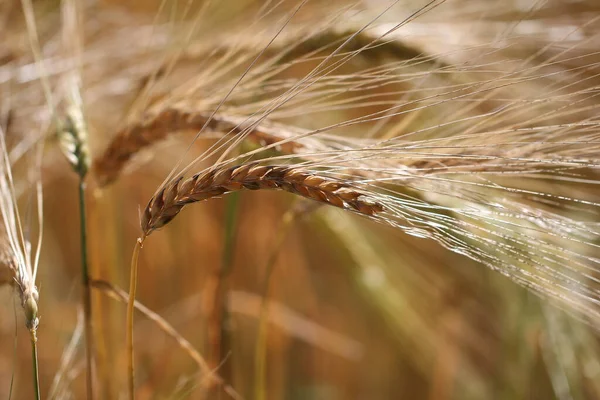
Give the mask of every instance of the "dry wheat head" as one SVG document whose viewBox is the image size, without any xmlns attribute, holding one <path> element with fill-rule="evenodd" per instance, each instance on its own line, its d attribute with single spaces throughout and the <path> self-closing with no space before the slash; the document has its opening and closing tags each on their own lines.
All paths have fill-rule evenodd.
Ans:
<svg viewBox="0 0 600 400">
<path fill-rule="evenodd" d="M 182 209 L 186 205 L 219 196 L 229 192 L 244 189 L 254 190 L 269 189 L 276 189 L 299 195 L 323 203 L 369 216 L 373 216 L 383 211 L 384 207 L 369 193 L 356 188 L 352 185 L 343 181 L 320 176 L 316 173 L 293 166 L 271 166 L 252 163 L 238 166 L 213 169 L 185 180 L 181 178 L 167 185 L 156 195 L 151 199 L 144 211 L 141 224 L 145 236 L 149 235 L 152 231 L 169 223 Z"/>
</svg>

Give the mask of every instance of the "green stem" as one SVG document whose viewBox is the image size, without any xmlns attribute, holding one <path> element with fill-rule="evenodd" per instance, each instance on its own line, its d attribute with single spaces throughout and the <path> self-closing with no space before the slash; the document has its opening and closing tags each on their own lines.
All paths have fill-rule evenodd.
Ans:
<svg viewBox="0 0 600 400">
<path fill-rule="evenodd" d="M 31 337 L 32 351 L 33 378 L 33 380 L 35 397 L 33 398 L 36 400 L 40 400 L 39 374 L 38 367 L 37 341 L 37 335 L 35 329 L 30 330 Z"/>
<path fill-rule="evenodd" d="M 225 232 L 224 235 L 224 244 L 222 256 L 221 273 L 222 278 L 230 274 L 233 264 L 234 249 L 237 230 L 237 220 L 239 209 L 240 193 L 236 192 L 229 195 L 226 200 Z"/>
<path fill-rule="evenodd" d="M 294 222 L 301 213 L 308 211 L 302 207 L 293 207 L 284 214 L 277 232 L 277 236 L 268 259 L 265 270 L 265 277 L 259 316 L 259 324 L 256 342 L 254 363 L 255 371 L 254 394 L 254 400 L 264 400 L 267 398 L 266 391 L 266 363 L 267 349 L 268 327 L 268 305 L 270 296 L 272 276 L 277 258 L 291 228 Z"/>
<path fill-rule="evenodd" d="M 93 366 L 93 340 L 92 319 L 91 292 L 88 265 L 87 242 L 86 210 L 85 197 L 85 183 L 82 176 L 79 181 L 79 200 L 80 222 L 81 269 L 82 273 L 83 296 L 84 316 L 85 324 L 86 362 L 86 378 L 87 400 L 93 399 L 93 374 L 92 370 Z"/>
<path fill-rule="evenodd" d="M 233 193 L 226 197 L 224 241 L 220 268 L 216 275 L 217 283 L 213 299 L 214 309 L 211 318 L 211 324 L 212 338 L 209 339 L 212 345 L 211 360 L 212 366 L 215 367 L 222 361 L 222 357 L 230 352 L 231 348 L 230 324 L 229 319 L 230 317 L 226 302 L 228 287 L 228 280 L 233 267 L 239 208 L 240 193 Z M 231 365 L 228 363 L 221 367 L 221 375 L 225 381 L 231 380 Z"/>
</svg>

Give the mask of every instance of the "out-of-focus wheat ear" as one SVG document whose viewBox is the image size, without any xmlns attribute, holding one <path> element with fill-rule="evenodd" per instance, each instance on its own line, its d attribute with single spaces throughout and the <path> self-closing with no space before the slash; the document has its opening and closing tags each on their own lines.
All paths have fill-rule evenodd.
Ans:
<svg viewBox="0 0 600 400">
<path fill-rule="evenodd" d="M 59 124 L 57 133 L 61 149 L 67 160 L 73 169 L 79 176 L 82 180 L 86 175 L 90 166 L 90 159 L 87 130 L 83 115 L 81 102 L 78 94 L 72 97 L 73 103 L 69 105 L 65 117 Z"/>
<path fill-rule="evenodd" d="M 383 211 L 384 207 L 373 194 L 363 190 L 344 180 L 321 176 L 316 172 L 296 166 L 282 166 L 262 165 L 255 163 L 250 163 L 237 166 L 215 168 L 187 179 L 180 178 L 167 184 L 150 200 L 143 213 L 141 220 L 141 228 L 145 236 L 167 224 L 188 204 L 208 199 L 234 191 L 245 189 L 253 190 L 270 189 L 282 190 L 325 204 L 348 210 L 368 216 L 374 216 Z"/>
<path fill-rule="evenodd" d="M 39 324 L 38 305 L 39 297 L 38 290 L 35 284 L 35 279 L 39 257 L 42 231 L 40 229 L 38 245 L 32 260 L 31 247 L 29 242 L 24 235 L 16 199 L 12 171 L 5 140 L 5 133 L 0 125 L 0 213 L 2 217 L 3 227 L 6 234 L 4 243 L 8 251 L 8 256 L 13 267 L 15 286 L 20 297 L 22 307 L 24 311 L 26 326 L 30 333 L 32 352 L 33 386 L 34 386 L 35 399 L 39 400 L 40 394 L 38 371 L 37 346 L 37 331 Z M 37 184 L 37 191 L 38 212 L 40 227 L 42 214 L 41 199 L 41 185 Z"/>
<path fill-rule="evenodd" d="M 136 153 L 163 140 L 172 134 L 184 130 L 200 130 L 204 127 L 205 131 L 238 134 L 245 134 L 248 140 L 263 145 L 270 145 L 289 138 L 282 134 L 282 130 L 267 124 L 261 124 L 248 128 L 241 124 L 245 120 L 223 114 L 217 114 L 210 118 L 210 113 L 195 110 L 191 108 L 184 108 L 168 107 L 168 108 L 156 111 L 149 111 L 145 117 L 118 132 L 102 155 L 94 159 L 94 173 L 98 182 L 102 186 L 107 185 L 115 181 L 123 169 Z M 283 153 L 292 154 L 298 152 L 305 145 L 292 140 L 286 140 L 279 148 Z"/>
<path fill-rule="evenodd" d="M 70 95 L 69 102 L 64 119 L 59 124 L 57 133 L 61 149 L 73 169 L 79 177 L 78 190 L 80 226 L 81 266 L 83 292 L 83 308 L 85 323 L 86 362 L 87 366 L 86 374 L 87 378 L 87 399 L 92 399 L 94 394 L 93 385 L 93 370 L 94 346 L 92 322 L 92 315 L 91 292 L 89 284 L 89 272 L 87 250 L 87 226 L 85 192 L 85 180 L 90 164 L 90 159 L 87 129 L 83 113 L 83 104 L 80 93 L 80 89 L 76 79 L 73 79 L 69 87 Z"/>
</svg>

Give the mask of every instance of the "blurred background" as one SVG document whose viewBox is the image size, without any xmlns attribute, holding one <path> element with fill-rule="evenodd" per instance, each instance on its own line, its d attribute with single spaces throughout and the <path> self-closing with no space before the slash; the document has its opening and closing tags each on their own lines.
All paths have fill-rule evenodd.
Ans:
<svg viewBox="0 0 600 400">
<path fill-rule="evenodd" d="M 246 191 L 190 206 L 167 227 L 149 236 L 140 257 L 137 299 L 172 325 L 244 399 L 600 399 L 600 362 L 596 330 L 484 266 L 445 249 L 433 241 L 416 238 L 331 207 L 318 207 L 281 192 Z M 86 57 L 82 70 L 82 89 L 93 157 L 98 155 L 126 122 L 147 76 L 158 69 L 172 52 L 190 48 L 166 74 L 161 95 L 195 75 L 203 60 L 220 57 L 209 49 L 246 31 L 258 11 L 275 6 L 274 2 L 246 0 L 203 1 L 81 1 L 81 39 Z M 533 2 L 481 0 L 444 2 L 377 50 L 363 51 L 344 67 L 344 74 L 444 52 L 446 57 L 408 65 L 404 73 L 421 73 L 477 55 L 486 74 L 507 74 L 502 63 L 485 69 L 486 61 L 523 60 L 556 38 L 557 32 L 580 27 L 581 53 L 597 54 L 599 5 L 594 0 Z M 85 373 L 80 310 L 81 289 L 77 179 L 51 138 L 44 153 L 44 242 L 38 280 L 41 319 L 39 332 L 40 370 L 43 398 L 84 398 Z M 87 206 L 91 275 L 126 290 L 129 278 L 129 263 L 135 240 L 140 234 L 139 213 L 189 145 L 195 132 L 182 132 L 142 153 L 114 184 L 102 189 L 88 176 Z M 0 5 L 0 102 L 13 111 L 7 136 L 11 149 L 43 131 L 48 112 L 36 74 L 20 2 L 5 0 Z M 142 399 L 230 398 L 221 387 L 207 389 L 197 364 L 177 342 L 143 314 L 137 312 L 135 330 L 137 398 Z M 96 289 L 93 299 L 98 399 L 123 399 L 126 385 L 125 305 Z M 0 289 L 0 396 L 8 398 L 14 372 L 13 399 L 32 398 L 30 352 L 22 315 L 14 290 L 7 285 Z M 306 27 L 348 6 L 360 10 L 328 36 L 287 55 L 293 59 L 337 40 L 368 22 L 390 2 L 379 1 L 314 3 L 304 6 L 289 31 L 294 42 Z M 61 44 L 61 16 L 68 2 L 34 1 L 38 32 L 49 70 L 59 80 L 68 51 Z M 270 24 L 300 3 L 283 0 L 269 18 L 256 22 L 256 33 L 246 37 L 244 54 L 257 54 L 278 26 Z M 285 121 L 306 128 L 350 118 L 361 109 L 303 118 L 300 114 Z M 420 0 L 402 1 L 382 17 L 381 24 L 398 21 L 427 4 Z M 25 171 L 31 160 L 24 156 L 16 165 L 24 205 L 32 188 Z M 428 118 L 427 114 L 414 118 L 388 121 L 416 131 Z M 310 62 L 285 71 L 276 77 L 302 78 L 310 69 Z M 214 141 L 197 140 L 188 156 L 200 155 Z M 528 92 L 512 92 L 503 102 L 536 94 L 535 82 Z M 581 86 L 598 84 L 597 70 L 590 70 L 590 80 L 578 77 Z M 195 21 L 197 28 L 187 39 L 177 28 Z M 438 79 L 476 79 L 474 70 Z M 368 89 L 375 95 L 400 89 L 381 86 Z M 450 114 L 461 105 L 449 102 L 438 107 Z M 346 129 L 345 134 L 360 138 L 363 128 Z M 587 187 L 590 198 L 600 200 L 597 187 Z M 540 56 L 528 61 L 541 66 L 550 61 Z M 240 70 L 232 70 L 223 83 L 232 82 Z M 248 98 L 260 99 L 263 94 L 255 88 Z M 419 88 L 414 79 L 399 87 Z M 60 85 L 51 80 L 59 98 Z M 591 57 L 581 61 L 596 67 Z"/>
</svg>

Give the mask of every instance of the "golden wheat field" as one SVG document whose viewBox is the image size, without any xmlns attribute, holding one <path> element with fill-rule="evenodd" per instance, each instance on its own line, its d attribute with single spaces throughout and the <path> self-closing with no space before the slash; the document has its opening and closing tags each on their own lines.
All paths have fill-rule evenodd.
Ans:
<svg viewBox="0 0 600 400">
<path fill-rule="evenodd" d="M 600 2 L 592 0 L 2 0 L 0 10 L 0 399 L 266 399 L 600 400 Z"/>
</svg>

